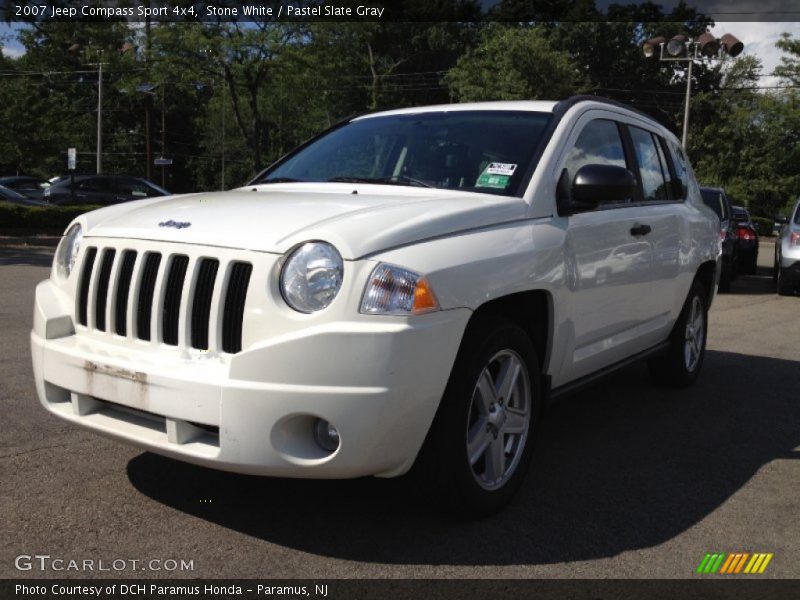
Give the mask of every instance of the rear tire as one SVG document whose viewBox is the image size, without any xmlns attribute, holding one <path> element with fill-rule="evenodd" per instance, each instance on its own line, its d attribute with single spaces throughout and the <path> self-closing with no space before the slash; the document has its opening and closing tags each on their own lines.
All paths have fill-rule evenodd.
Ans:
<svg viewBox="0 0 800 600">
<path fill-rule="evenodd" d="M 692 285 L 680 315 L 669 338 L 669 347 L 664 355 L 650 358 L 647 363 L 650 374 L 657 383 L 674 387 L 684 387 L 692 384 L 699 374 L 704 360 L 707 332 L 707 305 L 705 287 L 696 279 Z"/>
<path fill-rule="evenodd" d="M 499 317 L 487 317 L 471 323 L 468 327 L 439 408 L 415 466 L 416 471 L 427 495 L 440 507 L 463 518 L 475 519 L 495 513 L 508 503 L 522 483 L 530 461 L 541 417 L 542 397 L 541 379 L 535 349 L 527 334 L 513 322 Z"/>
</svg>

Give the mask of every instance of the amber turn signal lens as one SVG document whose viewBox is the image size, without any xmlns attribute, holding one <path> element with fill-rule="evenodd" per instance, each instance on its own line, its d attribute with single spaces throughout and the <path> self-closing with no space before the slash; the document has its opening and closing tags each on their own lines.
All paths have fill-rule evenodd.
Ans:
<svg viewBox="0 0 800 600">
<path fill-rule="evenodd" d="M 426 278 L 421 278 L 417 284 L 414 296 L 413 311 L 415 313 L 420 313 L 427 312 L 439 309 L 439 304 Z"/>
</svg>

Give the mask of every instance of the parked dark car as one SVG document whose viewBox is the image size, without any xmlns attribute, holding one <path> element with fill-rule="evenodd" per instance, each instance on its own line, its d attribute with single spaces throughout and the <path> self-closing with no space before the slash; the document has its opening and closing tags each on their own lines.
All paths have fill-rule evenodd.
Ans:
<svg viewBox="0 0 800 600">
<path fill-rule="evenodd" d="M 124 175 L 75 175 L 74 180 L 74 199 L 71 190 L 71 176 L 63 176 L 54 180 L 44 192 L 44 198 L 51 204 L 59 205 L 74 204 L 99 205 L 110 205 L 144 198 L 169 195 L 168 191 L 145 179 L 137 177 Z"/>
<path fill-rule="evenodd" d="M 10 189 L 26 197 L 36 199 L 41 199 L 45 188 L 49 186 L 49 182 L 37 177 L 31 176 L 18 176 L 4 176 L 0 177 L 0 186 Z"/>
<path fill-rule="evenodd" d="M 739 206 L 732 206 L 732 210 L 733 220 L 736 225 L 736 231 L 738 239 L 739 272 L 750 274 L 754 274 L 757 269 L 757 261 L 759 245 L 759 238 L 755 227 L 746 208 Z"/>
<path fill-rule="evenodd" d="M 39 206 L 47 206 L 43 201 L 31 198 L 3 185 L 0 185 L 0 201 L 8 202 L 13 204 Z"/>
<path fill-rule="evenodd" d="M 722 242 L 722 266 L 718 288 L 721 293 L 729 291 L 731 281 L 735 279 L 738 271 L 739 257 L 738 251 L 739 241 L 737 233 L 737 225 L 732 217 L 732 210 L 730 202 L 723 189 L 712 187 L 700 187 L 701 195 L 704 203 L 714 211 L 720 220 L 720 235 Z"/>
</svg>

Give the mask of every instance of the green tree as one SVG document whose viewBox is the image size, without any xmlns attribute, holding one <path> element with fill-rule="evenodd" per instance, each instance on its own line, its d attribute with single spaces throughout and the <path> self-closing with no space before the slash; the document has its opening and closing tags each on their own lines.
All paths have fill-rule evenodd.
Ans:
<svg viewBox="0 0 800 600">
<path fill-rule="evenodd" d="M 554 49 L 543 29 L 535 26 L 522 28 L 502 25 L 492 25 L 485 30 L 478 46 L 463 55 L 445 77 L 453 98 L 459 101 L 556 99 L 566 97 L 585 90 L 588 83 L 566 51 Z"/>
</svg>

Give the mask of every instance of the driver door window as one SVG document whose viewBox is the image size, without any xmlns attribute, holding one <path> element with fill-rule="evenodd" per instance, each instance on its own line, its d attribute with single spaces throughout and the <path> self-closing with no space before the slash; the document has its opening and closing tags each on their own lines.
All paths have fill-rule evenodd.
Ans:
<svg viewBox="0 0 800 600">
<path fill-rule="evenodd" d="M 589 164 L 598 164 L 619 166 L 625 168 L 627 167 L 623 143 L 618 126 L 614 121 L 603 119 L 597 119 L 588 123 L 579 136 L 565 161 L 564 166 L 568 173 L 568 181 L 572 183 L 578 170 L 582 167 Z"/>
</svg>

